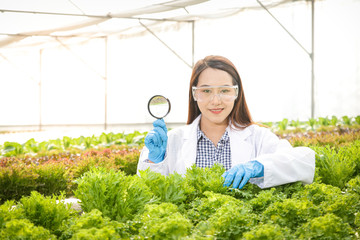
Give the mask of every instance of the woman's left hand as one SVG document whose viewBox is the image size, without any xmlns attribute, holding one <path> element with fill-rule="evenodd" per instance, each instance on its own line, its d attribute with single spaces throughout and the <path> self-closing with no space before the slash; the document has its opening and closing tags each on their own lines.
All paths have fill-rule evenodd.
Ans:
<svg viewBox="0 0 360 240">
<path fill-rule="evenodd" d="M 259 162 L 255 160 L 256 161 L 251 161 L 241 164 L 236 165 L 222 175 L 223 178 L 224 176 L 224 186 L 225 186 L 229 187 L 232 183 L 233 184 L 233 188 L 239 188 L 239 189 L 243 188 L 245 184 L 249 181 L 250 178 L 261 177 L 265 176 L 264 175 L 264 165 Z"/>
</svg>

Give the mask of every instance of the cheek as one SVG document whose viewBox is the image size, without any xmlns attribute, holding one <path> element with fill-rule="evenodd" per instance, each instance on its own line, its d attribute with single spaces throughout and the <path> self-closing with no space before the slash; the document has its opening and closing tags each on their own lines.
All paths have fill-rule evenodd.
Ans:
<svg viewBox="0 0 360 240">
<path fill-rule="evenodd" d="M 229 109 L 229 113 L 232 112 L 233 108 L 234 110 L 235 102 L 228 104 L 227 107 Z"/>
<path fill-rule="evenodd" d="M 200 109 L 201 113 L 205 107 L 205 105 L 201 103 L 197 102 L 196 101 L 198 108 Z"/>
<path fill-rule="evenodd" d="M 232 109 L 233 109 L 235 105 L 235 101 L 234 103 L 233 101 L 230 107 Z"/>
</svg>

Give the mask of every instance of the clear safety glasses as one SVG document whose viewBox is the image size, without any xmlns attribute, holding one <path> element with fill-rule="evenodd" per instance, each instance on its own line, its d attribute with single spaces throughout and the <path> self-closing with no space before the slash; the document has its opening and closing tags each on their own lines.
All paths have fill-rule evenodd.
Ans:
<svg viewBox="0 0 360 240">
<path fill-rule="evenodd" d="M 211 86 L 197 87 L 193 86 L 192 89 L 192 93 L 195 101 L 203 102 L 212 101 L 215 95 L 219 97 L 222 101 L 228 102 L 233 101 L 237 98 L 238 94 L 238 86 L 236 85 L 234 86 Z"/>
</svg>

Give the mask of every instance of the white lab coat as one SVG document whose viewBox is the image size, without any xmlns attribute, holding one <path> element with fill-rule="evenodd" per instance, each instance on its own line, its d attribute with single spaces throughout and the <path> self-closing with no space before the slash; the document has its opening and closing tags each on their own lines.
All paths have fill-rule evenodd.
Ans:
<svg viewBox="0 0 360 240">
<path fill-rule="evenodd" d="M 250 183 L 257 184 L 261 189 L 293 182 L 300 181 L 306 184 L 312 183 L 314 177 L 315 167 L 315 155 L 314 151 L 307 147 L 292 147 L 288 140 L 280 139 L 268 129 L 257 125 L 250 125 L 244 129 L 240 130 L 229 127 L 227 129 L 230 139 L 231 156 L 232 166 L 252 160 L 256 160 L 264 165 L 264 177 L 250 179 Z M 196 162 L 197 139 L 197 128 L 201 115 L 194 120 L 192 124 L 176 128 L 168 132 L 168 139 L 166 155 L 163 161 L 157 164 L 148 162 L 148 150 L 145 146 L 141 153 L 138 164 L 138 170 L 144 170 L 148 168 L 156 172 L 166 175 L 176 172 L 182 175 L 186 173 L 186 169 L 192 166 Z"/>
</svg>

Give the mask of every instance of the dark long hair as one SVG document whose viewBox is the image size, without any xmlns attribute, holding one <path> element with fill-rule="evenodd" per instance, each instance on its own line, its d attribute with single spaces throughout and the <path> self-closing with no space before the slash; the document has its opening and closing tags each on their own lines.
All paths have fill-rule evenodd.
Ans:
<svg viewBox="0 0 360 240">
<path fill-rule="evenodd" d="M 241 79 L 238 72 L 236 68 L 232 62 L 226 58 L 221 56 L 214 56 L 212 55 L 198 61 L 195 65 L 193 69 L 190 81 L 189 92 L 189 102 L 188 117 L 187 124 L 191 124 L 201 113 L 199 108 L 193 97 L 192 92 L 192 86 L 197 86 L 199 76 L 205 69 L 210 68 L 222 70 L 227 72 L 232 78 L 234 85 L 238 85 L 239 93 L 232 110 L 229 116 L 229 119 L 236 128 L 245 128 L 253 123 L 245 98 L 243 89 Z"/>
</svg>

